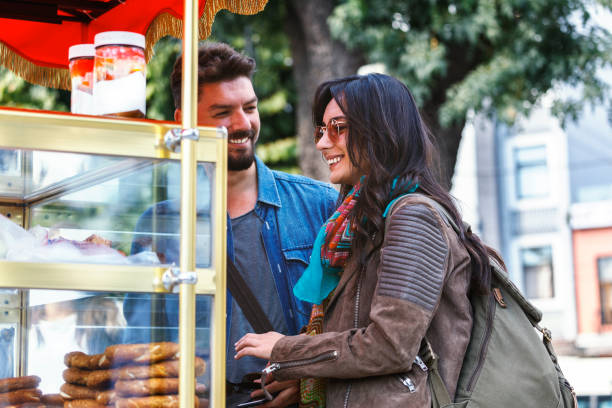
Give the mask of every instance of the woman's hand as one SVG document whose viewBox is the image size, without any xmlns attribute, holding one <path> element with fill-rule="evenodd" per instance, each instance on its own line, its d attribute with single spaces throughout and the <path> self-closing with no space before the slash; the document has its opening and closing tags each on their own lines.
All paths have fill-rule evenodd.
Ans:
<svg viewBox="0 0 612 408">
<path fill-rule="evenodd" d="M 236 360 L 248 355 L 268 360 L 270 359 L 272 350 L 277 341 L 285 336 L 276 332 L 266 332 L 268 333 L 260 334 L 248 333 L 235 343 L 235 349 L 237 353 L 234 357 Z"/>
</svg>

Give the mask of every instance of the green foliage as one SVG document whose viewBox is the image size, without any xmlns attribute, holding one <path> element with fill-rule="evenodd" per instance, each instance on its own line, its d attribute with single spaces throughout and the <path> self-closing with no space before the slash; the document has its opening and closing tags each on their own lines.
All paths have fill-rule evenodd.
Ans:
<svg viewBox="0 0 612 408">
<path fill-rule="evenodd" d="M 257 69 L 254 78 L 254 87 L 259 99 L 258 107 L 262 124 L 258 146 L 266 152 L 266 144 L 271 143 L 270 149 L 276 150 L 274 141 L 294 138 L 295 132 L 294 108 L 297 97 L 292 75 L 292 59 L 287 37 L 283 33 L 285 11 L 283 3 L 278 1 L 270 1 L 263 12 L 252 16 L 236 15 L 223 10 L 216 15 L 209 40 L 228 43 L 238 50 L 256 59 Z M 170 93 L 169 77 L 175 60 L 181 51 L 181 41 L 167 37 L 156 44 L 154 56 L 147 66 L 147 117 L 164 120 L 173 120 L 174 105 Z M 279 158 L 270 158 L 264 153 L 266 163 L 277 169 L 282 169 L 294 172 L 297 168 L 296 148 L 292 148 L 290 156 Z"/>
<path fill-rule="evenodd" d="M 174 104 L 170 88 L 170 82 L 169 77 L 175 61 L 181 50 L 181 41 L 172 37 L 164 37 L 154 46 L 154 55 L 149 62 L 147 66 L 147 83 L 146 87 L 147 109 L 147 117 L 153 119 L 174 121 Z"/>
<path fill-rule="evenodd" d="M 295 122 L 294 113 L 297 96 L 292 74 L 292 61 L 288 38 L 284 34 L 283 29 L 286 11 L 282 1 L 271 0 L 263 11 L 257 15 L 249 16 L 238 15 L 223 11 L 218 13 L 213 24 L 210 40 L 225 42 L 255 59 L 257 63 L 257 69 L 254 78 L 254 87 L 259 99 L 259 109 L 262 123 L 259 144 L 264 144 L 295 135 Z M 297 163 L 296 157 L 292 163 Z"/>
<path fill-rule="evenodd" d="M 410 0 L 379 0 L 375 8 L 369 7 L 365 0 L 343 0 L 329 19 L 332 34 L 348 46 L 366 52 L 370 62 L 383 62 L 389 73 L 402 79 L 413 92 L 420 105 L 440 105 L 439 119 L 443 125 L 463 120 L 468 110 L 495 112 L 503 119 L 511 122 L 517 113 L 525 113 L 549 90 L 563 84 L 582 85 L 583 94 L 574 101 L 557 102 L 557 113 L 562 117 L 573 112 L 572 106 L 589 101 L 594 103 L 609 102 L 608 89 L 597 77 L 597 70 L 611 63 L 612 37 L 608 31 L 592 23 L 591 12 L 595 2 L 576 0 Z M 600 4 L 610 9 L 612 5 L 609 0 L 599 0 Z"/>
<path fill-rule="evenodd" d="M 58 111 L 70 111 L 70 96 L 69 92 L 30 84 L 7 69 L 0 67 L 0 106 L 5 106 L 32 109 L 38 109 Z"/>
<path fill-rule="evenodd" d="M 291 137 L 264 144 L 257 145 L 257 155 L 268 165 L 275 169 L 286 171 L 292 173 L 299 173 L 299 169 L 295 161 L 297 154 L 297 142 L 295 137 Z"/>
<path fill-rule="evenodd" d="M 264 162 L 275 169 L 294 173 L 298 172 L 295 135 L 295 120 L 294 113 L 297 96 L 292 74 L 292 60 L 288 39 L 283 32 L 285 13 L 284 3 L 277 1 L 270 1 L 262 13 L 252 16 L 242 16 L 223 11 L 218 13 L 213 24 L 210 40 L 225 42 L 255 59 L 257 63 L 257 67 L 253 82 L 259 100 L 258 107 L 262 123 L 257 152 Z"/>
</svg>

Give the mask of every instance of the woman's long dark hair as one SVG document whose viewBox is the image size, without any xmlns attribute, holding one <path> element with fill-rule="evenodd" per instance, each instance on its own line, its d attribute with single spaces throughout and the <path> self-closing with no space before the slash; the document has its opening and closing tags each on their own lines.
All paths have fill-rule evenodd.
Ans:
<svg viewBox="0 0 612 408">
<path fill-rule="evenodd" d="M 350 161 L 362 173 L 366 175 L 359 199 L 350 217 L 352 225 L 356 226 L 352 247 L 354 256 L 359 256 L 360 263 L 365 263 L 372 252 L 366 253 L 366 245 L 373 240 L 374 250 L 381 247 L 384 236 L 384 225 L 383 212 L 391 200 L 404 194 L 418 183 L 418 192 L 435 200 L 447 210 L 460 229 L 459 237 L 471 256 L 472 262 L 471 290 L 480 293 L 488 293 L 490 286 L 491 277 L 487 249 L 476 235 L 465 229 L 460 216 L 449 193 L 439 184 L 434 175 L 434 165 L 437 153 L 430 134 L 421 117 L 413 97 L 407 87 L 397 79 L 383 74 L 371 74 L 363 76 L 351 76 L 326 82 L 320 85 L 315 94 L 313 109 L 314 125 L 322 124 L 325 109 L 332 98 L 337 102 L 347 119 L 349 130 L 347 141 L 347 148 Z M 344 198 L 353 186 L 341 185 L 340 200 Z M 391 191 L 395 180 L 396 187 Z"/>
</svg>

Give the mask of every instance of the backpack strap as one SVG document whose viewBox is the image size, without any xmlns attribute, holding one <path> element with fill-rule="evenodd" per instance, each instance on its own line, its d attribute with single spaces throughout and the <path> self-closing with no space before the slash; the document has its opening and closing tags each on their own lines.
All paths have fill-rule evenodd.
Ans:
<svg viewBox="0 0 612 408">
<path fill-rule="evenodd" d="M 439 357 L 435 353 L 431 345 L 427 339 L 423 337 L 418 354 L 427 367 L 429 375 L 427 379 L 431 395 L 431 408 L 438 408 L 446 406 L 452 403 L 450 396 L 438 370 L 438 365 Z"/>
</svg>

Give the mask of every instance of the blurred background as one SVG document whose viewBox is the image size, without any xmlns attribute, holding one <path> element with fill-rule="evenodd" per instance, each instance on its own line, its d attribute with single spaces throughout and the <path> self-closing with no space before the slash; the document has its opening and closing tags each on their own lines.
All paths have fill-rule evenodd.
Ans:
<svg viewBox="0 0 612 408">
<path fill-rule="evenodd" d="M 456 198 L 466 219 L 488 244 L 502 252 L 513 280 L 544 314 L 544 326 L 551 328 L 562 367 L 578 394 L 581 408 L 611 408 L 612 402 L 612 111 L 610 87 L 612 83 L 612 0 L 376 0 L 269 0 L 265 10 L 254 17 L 218 12 L 210 39 L 227 42 L 258 61 L 254 81 L 262 123 L 257 153 L 270 167 L 326 180 L 326 167 L 312 144 L 311 101 L 317 84 L 333 77 L 377 71 L 397 76 L 412 90 L 441 150 L 440 178 Z M 167 37 L 156 44 L 155 55 L 147 67 L 147 118 L 172 121 L 174 108 L 169 88 L 168 76 L 182 45 L 179 40 Z M 0 105 L 69 112 L 70 93 L 31 85 L 4 68 L 0 68 Z M 8 156 L 0 166 L 10 168 Z"/>
</svg>

